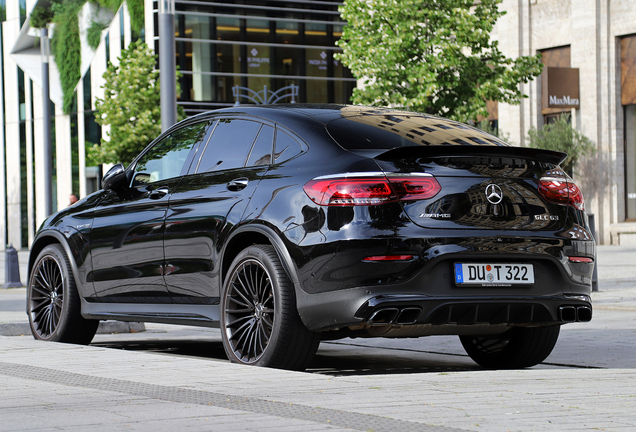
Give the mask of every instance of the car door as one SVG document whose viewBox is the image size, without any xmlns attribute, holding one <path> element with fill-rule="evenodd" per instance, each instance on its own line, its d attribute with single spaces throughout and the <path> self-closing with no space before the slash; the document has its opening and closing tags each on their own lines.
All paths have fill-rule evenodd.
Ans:
<svg viewBox="0 0 636 432">
<path fill-rule="evenodd" d="M 166 263 L 165 280 L 175 302 L 205 304 L 214 304 L 218 302 L 220 281 L 219 274 L 219 258 L 220 246 L 231 227 L 239 223 L 244 210 L 258 183 L 270 164 L 273 144 L 274 127 L 254 120 L 239 118 L 221 118 L 214 126 L 214 130 L 199 160 L 194 161 L 189 173 L 171 196 L 166 222 L 165 241 L 165 253 Z"/>
<path fill-rule="evenodd" d="M 96 208 L 91 238 L 92 263 L 93 267 L 92 278 L 99 301 L 162 303 L 171 302 L 163 279 L 164 265 L 163 241 L 165 216 L 170 195 L 177 186 L 188 169 L 204 136 L 209 123 L 205 121 L 187 125 L 163 138 L 144 153 L 129 169 L 130 186 L 116 192 L 111 190 Z"/>
</svg>

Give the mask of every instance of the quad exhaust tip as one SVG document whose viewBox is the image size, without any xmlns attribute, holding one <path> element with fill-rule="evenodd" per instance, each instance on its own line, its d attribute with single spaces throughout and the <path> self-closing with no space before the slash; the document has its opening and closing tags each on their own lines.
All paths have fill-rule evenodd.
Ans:
<svg viewBox="0 0 636 432">
<path fill-rule="evenodd" d="M 587 322 L 591 321 L 592 317 L 592 309 L 587 306 L 561 306 L 559 309 L 559 317 L 561 321 L 566 323 L 577 322 Z"/>
<path fill-rule="evenodd" d="M 591 321 L 592 317 L 592 310 L 590 307 L 584 306 L 579 306 L 578 308 L 577 306 L 577 311 L 578 321 L 581 322 L 587 322 Z"/>
<path fill-rule="evenodd" d="M 421 313 L 421 309 L 418 307 L 410 307 L 396 308 L 390 307 L 392 308 L 381 308 L 372 313 L 370 317 L 365 321 L 369 325 L 388 325 L 390 324 L 407 325 L 416 323 Z"/>
<path fill-rule="evenodd" d="M 367 324 L 372 325 L 384 325 L 393 323 L 397 317 L 400 311 L 396 308 L 383 308 L 375 311 L 367 320 Z"/>
</svg>

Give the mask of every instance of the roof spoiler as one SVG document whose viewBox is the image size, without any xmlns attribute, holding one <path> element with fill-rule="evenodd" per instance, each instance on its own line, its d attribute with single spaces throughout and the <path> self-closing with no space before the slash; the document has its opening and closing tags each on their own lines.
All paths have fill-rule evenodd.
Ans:
<svg viewBox="0 0 636 432">
<path fill-rule="evenodd" d="M 507 157 L 525 158 L 537 160 L 558 165 L 566 159 L 568 153 L 525 147 L 501 146 L 458 146 L 409 146 L 393 148 L 374 157 L 374 159 L 389 161 L 404 157 L 441 157 L 464 156 L 484 156 Z"/>
</svg>

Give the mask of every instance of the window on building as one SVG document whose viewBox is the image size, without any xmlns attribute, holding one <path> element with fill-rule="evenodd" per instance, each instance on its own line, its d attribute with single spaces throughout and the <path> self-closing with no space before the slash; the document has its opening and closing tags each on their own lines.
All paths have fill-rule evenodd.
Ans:
<svg viewBox="0 0 636 432">
<path fill-rule="evenodd" d="M 621 99 L 623 107 L 624 117 L 624 143 L 625 201 L 625 219 L 628 221 L 636 221 L 636 74 L 632 71 L 636 71 L 636 35 L 630 35 L 621 38 L 620 42 L 621 58 Z"/>
<path fill-rule="evenodd" d="M 247 4 L 226 0 L 219 0 L 211 3 L 195 2 L 178 3 L 175 17 L 177 41 L 177 63 L 182 73 L 179 103 L 191 114 L 219 106 L 227 106 L 236 102 L 231 89 L 235 86 L 247 87 L 254 92 L 274 92 L 291 84 L 297 85 L 300 89 L 294 102 L 335 103 L 348 103 L 356 83 L 350 71 L 332 57 L 340 49 L 334 45 L 342 34 L 344 24 L 337 9 L 339 2 L 328 3 L 278 4 L 274 5 L 268 2 L 251 2 Z M 278 102 L 291 102 L 289 97 Z"/>
<path fill-rule="evenodd" d="M 548 108 L 548 67 L 571 68 L 571 53 L 570 46 L 564 46 L 543 50 L 541 51 L 544 68 L 541 75 L 542 95 L 542 113 L 544 117 L 544 124 L 552 123 L 557 117 L 563 113 L 568 113 L 572 110 L 569 108 Z"/>
</svg>

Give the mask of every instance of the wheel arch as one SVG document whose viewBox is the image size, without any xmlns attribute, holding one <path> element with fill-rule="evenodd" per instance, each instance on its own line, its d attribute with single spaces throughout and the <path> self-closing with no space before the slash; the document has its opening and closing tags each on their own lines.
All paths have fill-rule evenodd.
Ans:
<svg viewBox="0 0 636 432">
<path fill-rule="evenodd" d="M 64 235 L 58 231 L 48 230 L 40 233 L 34 241 L 30 249 L 27 276 L 30 277 L 35 261 L 42 250 L 47 246 L 53 244 L 58 244 L 62 246 L 70 262 L 72 272 L 78 288 L 83 285 L 83 284 L 79 277 L 79 269 L 78 269 L 75 257 Z M 82 293 L 84 289 L 79 289 L 80 293 Z"/>
<path fill-rule="evenodd" d="M 253 224 L 240 227 L 233 232 L 223 247 L 221 266 L 221 284 L 223 284 L 230 266 L 235 257 L 244 249 L 249 246 L 255 244 L 268 244 L 273 246 L 282 264 L 284 269 L 294 286 L 298 287 L 298 278 L 292 258 L 283 242 L 274 229 L 264 225 L 257 225 Z"/>
</svg>

